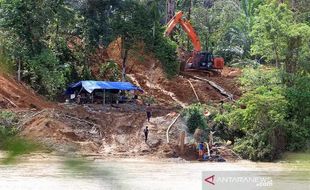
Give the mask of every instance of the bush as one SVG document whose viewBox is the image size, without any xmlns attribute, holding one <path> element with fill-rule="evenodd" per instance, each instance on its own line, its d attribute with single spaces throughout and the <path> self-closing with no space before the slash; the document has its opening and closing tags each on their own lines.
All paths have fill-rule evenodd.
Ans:
<svg viewBox="0 0 310 190">
<path fill-rule="evenodd" d="M 288 128 L 288 139 L 289 143 L 288 150 L 302 150 L 306 148 L 310 148 L 309 146 L 310 142 L 310 84 L 310 75 L 296 75 L 293 79 L 290 85 L 287 89 L 285 94 L 288 100 L 289 104 L 289 110 L 288 117 L 291 121 L 291 125 Z"/>
<path fill-rule="evenodd" d="M 180 68 L 180 64 L 177 61 L 176 45 L 174 42 L 167 38 L 162 37 L 162 33 L 161 36 L 158 36 L 157 40 L 154 47 L 154 51 L 156 56 L 161 62 L 163 66 L 165 72 L 168 78 L 171 78 L 175 76 L 179 73 Z"/>
<path fill-rule="evenodd" d="M 110 60 L 105 63 L 101 65 L 100 70 L 100 75 L 99 73 L 100 79 L 103 79 L 111 81 L 119 81 L 121 77 L 121 72 L 118 66 L 114 61 Z"/>
<path fill-rule="evenodd" d="M 287 139 L 288 143 L 287 150 L 292 151 L 300 150 L 304 150 L 308 148 L 310 148 L 308 144 L 309 144 L 310 134 L 308 129 L 297 124 L 297 122 L 291 122 L 288 124 L 287 131 L 288 136 Z"/>
<path fill-rule="evenodd" d="M 266 130 L 259 130 L 248 132 L 244 138 L 235 140 L 234 150 L 244 158 L 249 159 L 255 161 L 271 161 L 279 158 L 282 152 L 285 150 L 286 140 L 284 129 L 280 127 L 276 127 L 274 128 L 270 128 Z"/>
<path fill-rule="evenodd" d="M 207 129 L 207 125 L 206 120 L 204 114 L 204 107 L 200 104 L 194 104 L 184 110 L 183 115 L 186 119 L 189 132 L 193 134 L 197 128 L 199 128 L 203 130 L 205 130 Z"/>
<path fill-rule="evenodd" d="M 8 73 L 13 74 L 14 72 L 14 63 L 8 59 L 5 55 L 0 52 L 0 74 L 1 72 L 4 73 Z M 1 48 L 0 50 L 1 52 Z"/>
<path fill-rule="evenodd" d="M 18 120 L 17 116 L 12 112 L 6 111 L 1 111 L 0 114 L 0 136 L 2 137 L 11 136 L 15 136 L 13 135 L 17 134 L 16 125 L 17 127 Z"/>
<path fill-rule="evenodd" d="M 0 162 L 5 164 L 14 162 L 17 156 L 29 153 L 43 148 L 42 146 L 37 143 L 21 138 L 17 135 L 18 131 L 17 130 L 18 119 L 15 113 L 7 111 L 1 111 L 0 114 L 0 149 L 3 150 L 7 151 L 7 155 Z"/>
</svg>

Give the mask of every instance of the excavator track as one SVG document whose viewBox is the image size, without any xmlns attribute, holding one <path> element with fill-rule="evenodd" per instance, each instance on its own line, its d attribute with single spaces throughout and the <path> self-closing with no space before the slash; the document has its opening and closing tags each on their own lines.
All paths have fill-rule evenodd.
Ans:
<svg viewBox="0 0 310 190">
<path fill-rule="evenodd" d="M 208 70 L 192 69 L 186 69 L 182 72 L 186 73 L 190 72 L 191 73 L 202 73 L 209 77 L 219 77 L 221 76 L 221 72 L 222 70 L 218 69 L 220 70 Z"/>
</svg>

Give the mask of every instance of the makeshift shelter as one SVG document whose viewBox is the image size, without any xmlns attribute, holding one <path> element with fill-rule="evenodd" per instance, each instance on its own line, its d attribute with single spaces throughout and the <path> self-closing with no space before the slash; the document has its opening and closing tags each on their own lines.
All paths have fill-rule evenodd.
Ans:
<svg viewBox="0 0 310 190">
<path fill-rule="evenodd" d="M 91 94 L 96 90 L 101 90 L 103 93 L 103 101 L 105 104 L 105 95 L 106 91 L 112 91 L 116 92 L 121 91 L 129 91 L 133 90 L 135 91 L 139 91 L 143 92 L 143 90 L 129 82 L 120 82 L 100 81 L 95 81 L 90 80 L 86 81 L 80 81 L 76 83 L 70 84 L 66 91 L 67 96 L 68 95 L 71 94 L 75 94 L 76 91 L 78 91 L 78 94 L 82 92 L 84 90 L 90 94 Z"/>
</svg>

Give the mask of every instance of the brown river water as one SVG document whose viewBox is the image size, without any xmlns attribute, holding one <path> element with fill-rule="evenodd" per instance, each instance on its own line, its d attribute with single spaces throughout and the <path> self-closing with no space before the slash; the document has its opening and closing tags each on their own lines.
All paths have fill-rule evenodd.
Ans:
<svg viewBox="0 0 310 190">
<path fill-rule="evenodd" d="M 277 176 L 277 184 L 283 184 L 281 188 L 274 187 L 270 189 L 290 189 L 297 190 L 301 189 L 310 190 L 310 161 L 306 159 L 301 161 L 281 161 L 273 163 L 252 162 L 243 160 L 231 163 L 190 162 L 175 160 L 162 160 L 158 161 L 143 159 L 121 159 L 109 160 L 89 158 L 85 160 L 72 161 L 68 161 L 68 158 L 57 156 L 43 155 L 39 155 L 29 158 L 21 158 L 17 164 L 7 165 L 0 165 L 0 190 L 83 190 L 116 190 L 120 189 L 129 190 L 197 190 L 202 189 L 202 172 L 207 171 L 277 171 L 284 174 L 293 171 L 305 171 L 293 176 L 294 181 L 287 181 L 287 177 Z M 303 184 L 300 188 L 297 184 Z M 288 185 L 294 185 L 289 187 Z"/>
</svg>

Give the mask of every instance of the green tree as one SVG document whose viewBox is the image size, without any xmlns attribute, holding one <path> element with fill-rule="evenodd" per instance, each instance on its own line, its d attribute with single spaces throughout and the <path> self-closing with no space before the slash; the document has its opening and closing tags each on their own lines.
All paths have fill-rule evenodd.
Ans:
<svg viewBox="0 0 310 190">
<path fill-rule="evenodd" d="M 247 91 L 239 100 L 235 108 L 228 111 L 228 113 L 224 113 L 228 119 L 228 124 L 231 128 L 240 129 L 246 134 L 242 139 L 236 140 L 234 149 L 244 157 L 253 160 L 260 160 L 269 161 L 278 158 L 285 149 L 287 145 L 286 137 L 289 126 L 287 119 L 288 107 L 289 103 L 285 96 L 285 86 L 277 82 L 281 80 L 279 70 L 260 68 L 258 69 L 253 69 L 245 70 L 241 82 Z"/>
<path fill-rule="evenodd" d="M 206 130 L 208 129 L 205 116 L 204 115 L 204 107 L 200 104 L 194 104 L 184 110 L 183 115 L 186 118 L 187 124 L 188 129 L 190 133 L 194 134 L 195 130 L 198 128 L 203 129 L 201 130 Z"/>
<path fill-rule="evenodd" d="M 298 64 L 298 55 L 300 51 L 308 45 L 310 30 L 309 26 L 303 23 L 299 23 L 295 21 L 294 17 L 293 12 L 288 9 L 287 5 L 282 3 L 280 4 L 274 1 L 261 6 L 260 6 L 258 14 L 255 18 L 255 23 L 253 26 L 251 34 L 254 40 L 254 42 L 251 48 L 252 54 L 263 58 L 270 62 L 274 61 L 277 67 L 280 67 L 280 62 L 285 62 L 286 72 L 295 72 Z"/>
<path fill-rule="evenodd" d="M 22 0 L 10 1 L 5 0 L 0 2 L 0 14 L 2 19 L 0 21 L 1 39 L 4 39 L 2 49 L 6 53 L 6 57 L 12 58 L 12 61 L 18 65 L 18 70 L 22 70 L 23 78 L 25 81 L 31 83 L 34 88 L 42 93 L 47 93 L 50 98 L 64 89 L 62 87 L 65 80 L 61 77 L 54 79 L 52 77 L 62 76 L 65 71 L 69 77 L 71 70 L 66 69 L 72 64 L 76 63 L 77 58 L 73 52 L 68 48 L 67 41 L 75 35 L 78 35 L 77 26 L 80 20 L 75 12 L 62 0 L 44 1 L 20 1 Z M 54 68 L 60 72 L 58 76 Z M 48 58 L 43 62 L 42 57 Z M 51 70 L 44 69 L 49 67 Z M 56 93 L 54 90 L 60 90 Z M 59 86 L 60 82 L 63 84 Z M 50 59 L 51 63 L 48 62 Z M 43 64 L 38 65 L 37 63 Z"/>
<path fill-rule="evenodd" d="M 58 93 L 63 91 L 66 83 L 65 74 L 65 68 L 60 65 L 59 60 L 52 52 L 48 50 L 43 50 L 42 53 L 30 60 L 28 65 L 30 73 L 29 73 L 31 78 L 32 86 L 40 92 L 50 98 L 54 98 Z"/>
</svg>

